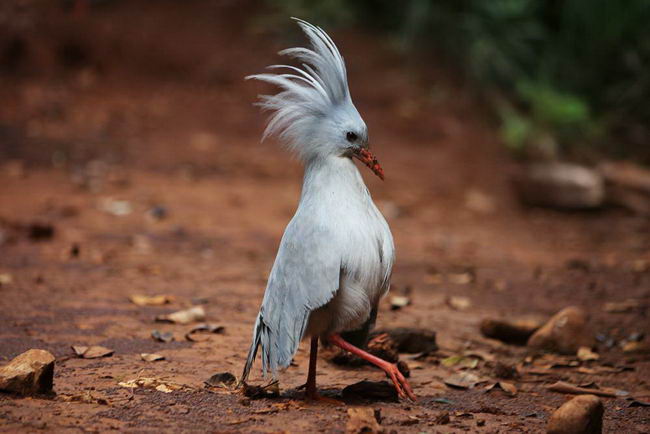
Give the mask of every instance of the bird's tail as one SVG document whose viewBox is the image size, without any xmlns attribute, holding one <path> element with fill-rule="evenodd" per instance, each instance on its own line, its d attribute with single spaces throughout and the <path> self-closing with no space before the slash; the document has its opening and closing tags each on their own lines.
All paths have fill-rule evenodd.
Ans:
<svg viewBox="0 0 650 434">
<path fill-rule="evenodd" d="M 250 370 L 255 360 L 260 343 L 261 337 L 262 326 L 261 315 L 258 315 L 255 325 L 253 334 L 253 338 L 251 346 L 248 353 L 246 362 L 241 376 L 238 385 L 238 387 L 242 385 L 247 379 L 250 373 Z"/>
</svg>

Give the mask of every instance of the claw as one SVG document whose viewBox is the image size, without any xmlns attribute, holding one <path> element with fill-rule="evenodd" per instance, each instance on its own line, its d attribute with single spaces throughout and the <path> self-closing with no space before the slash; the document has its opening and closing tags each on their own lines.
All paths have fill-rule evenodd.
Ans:
<svg viewBox="0 0 650 434">
<path fill-rule="evenodd" d="M 386 367 L 385 371 L 389 376 L 395 387 L 399 397 L 413 401 L 418 400 L 412 391 L 408 382 L 401 372 L 399 370 L 395 364 L 391 364 Z"/>
</svg>

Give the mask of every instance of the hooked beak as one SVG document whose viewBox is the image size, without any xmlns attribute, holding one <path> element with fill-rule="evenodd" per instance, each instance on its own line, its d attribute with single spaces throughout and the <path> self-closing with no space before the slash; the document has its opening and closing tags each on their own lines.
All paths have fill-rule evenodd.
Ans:
<svg viewBox="0 0 650 434">
<path fill-rule="evenodd" d="M 354 148 L 352 154 L 356 158 L 372 170 L 374 174 L 378 176 L 382 180 L 384 180 L 384 173 L 382 168 L 378 162 L 375 156 L 366 148 Z"/>
</svg>

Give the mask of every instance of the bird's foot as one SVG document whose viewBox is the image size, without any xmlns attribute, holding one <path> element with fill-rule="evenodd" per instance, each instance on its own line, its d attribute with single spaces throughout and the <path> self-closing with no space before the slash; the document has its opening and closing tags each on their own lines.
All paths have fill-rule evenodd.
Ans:
<svg viewBox="0 0 650 434">
<path fill-rule="evenodd" d="M 403 375 L 399 370 L 396 364 L 393 364 L 386 362 L 386 364 L 380 367 L 384 370 L 389 377 L 393 383 L 397 392 L 400 397 L 405 399 L 407 398 L 415 402 L 417 399 L 411 388 L 409 383 Z"/>
<path fill-rule="evenodd" d="M 331 343 L 351 353 L 356 355 L 382 369 L 391 379 L 395 387 L 398 394 L 401 398 L 407 398 L 413 401 L 416 401 L 416 397 L 411 388 L 408 382 L 397 367 L 397 365 L 386 361 L 359 348 L 347 342 L 338 334 L 331 334 L 328 339 Z"/>
</svg>

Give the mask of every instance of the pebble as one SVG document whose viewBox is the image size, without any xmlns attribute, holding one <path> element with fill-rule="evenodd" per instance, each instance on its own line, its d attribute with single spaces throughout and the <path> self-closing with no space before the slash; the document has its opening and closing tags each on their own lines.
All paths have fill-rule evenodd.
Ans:
<svg viewBox="0 0 650 434">
<path fill-rule="evenodd" d="M 591 347 L 593 343 L 587 332 L 587 325 L 588 317 L 584 310 L 578 307 L 571 306 L 562 310 L 555 315 L 529 338 L 527 345 L 531 348 L 556 352 L 561 354 L 574 355 L 581 346 Z"/>
<path fill-rule="evenodd" d="M 50 352 L 39 349 L 31 349 L 26 352 L 16 357 L 0 369 L 0 390 L 24 395 L 43 394 L 52 392 L 55 357 Z"/>
<path fill-rule="evenodd" d="M 556 410 L 549 419 L 547 430 L 547 434 L 600 434 L 602 431 L 602 424 L 604 409 L 602 402 L 597 396 L 589 394 L 578 396 L 565 403 Z"/>
</svg>

